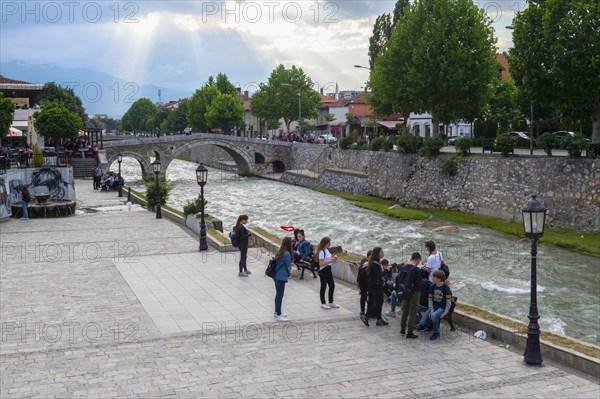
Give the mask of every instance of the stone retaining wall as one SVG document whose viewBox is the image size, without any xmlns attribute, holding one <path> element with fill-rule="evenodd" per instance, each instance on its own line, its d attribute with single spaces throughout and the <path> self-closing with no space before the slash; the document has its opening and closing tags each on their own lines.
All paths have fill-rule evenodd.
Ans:
<svg viewBox="0 0 600 399">
<path fill-rule="evenodd" d="M 547 223 L 551 226 L 594 232 L 600 231 L 600 160 L 576 159 L 557 157 L 517 157 L 505 158 L 496 156 L 456 158 L 457 174 L 451 178 L 441 173 L 441 162 L 446 156 L 428 158 L 389 152 L 358 151 L 334 149 L 326 146 L 304 145 L 293 145 L 290 169 L 307 169 L 315 172 L 316 178 L 294 173 L 285 173 L 282 177 L 283 182 L 310 187 L 321 187 L 353 194 L 371 195 L 383 198 L 391 198 L 408 207 L 444 209 L 521 221 L 521 209 L 530 194 L 535 193 L 548 209 Z"/>
</svg>

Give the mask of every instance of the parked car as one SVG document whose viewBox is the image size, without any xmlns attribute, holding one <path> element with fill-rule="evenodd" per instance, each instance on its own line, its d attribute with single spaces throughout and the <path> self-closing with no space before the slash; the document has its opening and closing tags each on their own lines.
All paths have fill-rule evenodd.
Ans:
<svg viewBox="0 0 600 399">
<path fill-rule="evenodd" d="M 192 133 L 192 128 L 190 127 L 186 127 L 183 131 L 185 135 L 191 135 Z"/>
<path fill-rule="evenodd" d="M 264 135 L 259 135 L 255 138 L 262 140 L 267 140 L 269 139 L 268 136 Z"/>
<path fill-rule="evenodd" d="M 552 134 L 558 139 L 561 140 L 565 138 L 565 137 L 569 137 L 573 138 L 578 135 L 580 135 L 576 133 L 571 131 L 557 131 Z M 585 137 L 585 141 L 589 143 L 591 142 L 591 140 L 586 138 Z"/>
<path fill-rule="evenodd" d="M 317 140 L 318 143 L 322 144 L 326 143 L 324 144 L 335 142 L 337 141 L 337 138 L 334 136 L 330 134 L 326 134 L 324 135 L 320 135 Z"/>
<path fill-rule="evenodd" d="M 518 140 L 519 139 L 528 140 L 530 139 L 526 132 L 518 131 L 511 131 L 507 133 L 509 134 L 514 138 Z"/>
</svg>

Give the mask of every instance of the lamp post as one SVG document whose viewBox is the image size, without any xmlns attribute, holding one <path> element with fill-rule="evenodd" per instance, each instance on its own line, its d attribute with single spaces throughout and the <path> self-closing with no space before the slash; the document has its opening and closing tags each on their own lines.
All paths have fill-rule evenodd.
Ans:
<svg viewBox="0 0 600 399">
<path fill-rule="evenodd" d="M 161 164 L 159 160 L 157 159 L 156 158 L 154 162 L 152 162 L 153 170 L 155 174 L 156 178 L 156 204 L 155 202 L 156 210 L 156 218 L 158 219 L 162 218 L 161 208 L 160 201 L 160 192 L 159 187 L 158 178 L 161 168 Z"/>
<path fill-rule="evenodd" d="M 208 247 L 206 239 L 206 226 L 204 208 L 205 201 L 204 200 L 204 193 L 203 188 L 207 181 L 207 175 L 208 171 L 206 167 L 201 163 L 196 170 L 196 174 L 197 182 L 201 189 L 201 219 L 200 228 L 199 247 L 199 251 L 207 251 Z"/>
<path fill-rule="evenodd" d="M 376 125 L 377 124 L 376 121 L 375 109 L 373 106 L 373 134 L 375 133 Z M 357 68 L 366 69 L 370 71 L 372 71 L 372 68 L 359 65 L 355 64 L 354 67 Z M 365 87 L 365 90 L 367 90 L 367 87 Z M 365 127 L 365 131 L 366 133 L 366 129 Z"/>
<path fill-rule="evenodd" d="M 522 209 L 524 228 L 526 237 L 531 238 L 531 277 L 530 308 L 528 317 L 530 321 L 528 325 L 527 341 L 524 355 L 524 359 L 527 364 L 534 365 L 539 365 L 543 362 L 540 346 L 540 330 L 538 322 L 539 317 L 537 305 L 537 267 L 536 263 L 537 247 L 537 240 L 543 236 L 546 212 L 546 208 L 536 199 L 536 195 L 532 195 Z"/>
<path fill-rule="evenodd" d="M 117 156 L 117 158 L 119 169 L 119 180 L 121 180 L 121 164 L 123 157 L 121 153 L 120 152 Z M 122 186 L 119 182 L 118 193 L 118 197 L 123 197 L 122 188 Z"/>
</svg>

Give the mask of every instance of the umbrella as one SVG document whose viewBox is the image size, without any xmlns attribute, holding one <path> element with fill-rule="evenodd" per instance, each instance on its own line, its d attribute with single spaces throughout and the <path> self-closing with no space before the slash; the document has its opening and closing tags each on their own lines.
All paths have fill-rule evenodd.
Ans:
<svg viewBox="0 0 600 399">
<path fill-rule="evenodd" d="M 23 135 L 23 132 L 20 130 L 13 127 L 10 127 L 9 130 L 9 136 L 12 137 L 19 137 Z"/>
</svg>

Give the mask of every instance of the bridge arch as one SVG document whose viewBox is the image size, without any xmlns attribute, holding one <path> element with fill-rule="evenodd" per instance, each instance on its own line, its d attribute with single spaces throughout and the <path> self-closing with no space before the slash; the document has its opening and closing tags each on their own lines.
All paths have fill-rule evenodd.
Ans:
<svg viewBox="0 0 600 399">
<path fill-rule="evenodd" d="M 235 145 L 230 142 L 211 139 L 203 140 L 193 142 L 189 142 L 175 148 L 169 157 L 168 165 L 173 159 L 187 151 L 200 146 L 213 145 L 222 149 L 228 153 L 232 157 L 236 164 L 239 175 L 246 176 L 252 175 L 254 170 L 255 160 L 253 156 L 250 152 Z"/>
<path fill-rule="evenodd" d="M 142 176 L 147 177 L 153 175 L 152 167 L 150 163 L 150 159 L 145 157 L 141 154 L 137 152 L 124 150 L 120 152 L 123 157 L 128 157 L 136 159 L 139 163 L 141 168 Z M 107 162 L 109 167 L 115 162 L 117 162 L 117 153 L 110 152 L 110 156 L 107 152 Z"/>
</svg>

